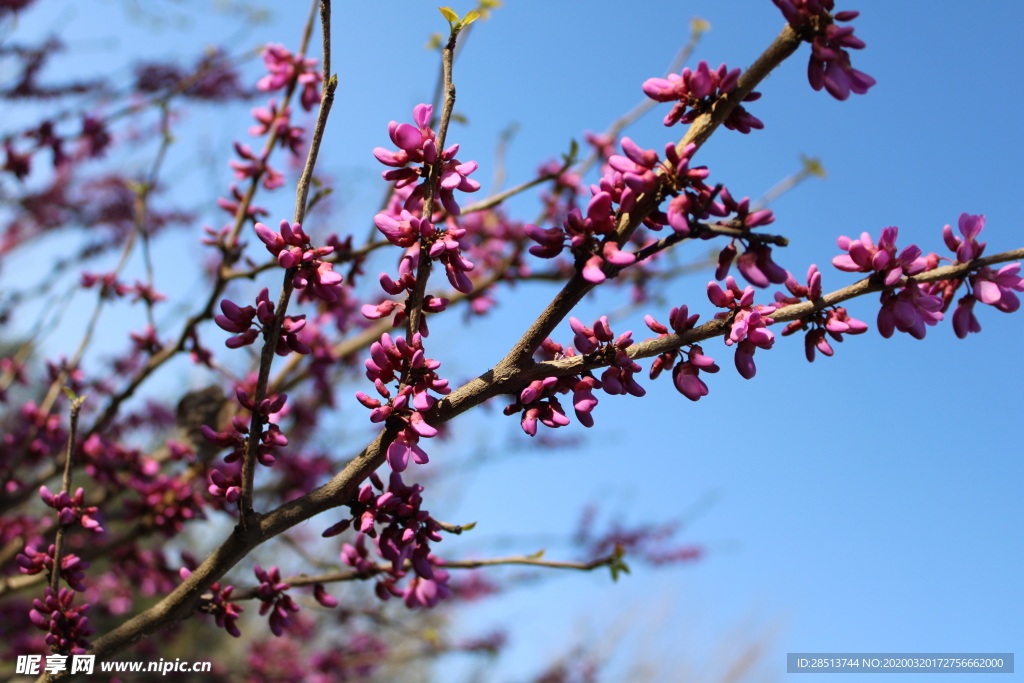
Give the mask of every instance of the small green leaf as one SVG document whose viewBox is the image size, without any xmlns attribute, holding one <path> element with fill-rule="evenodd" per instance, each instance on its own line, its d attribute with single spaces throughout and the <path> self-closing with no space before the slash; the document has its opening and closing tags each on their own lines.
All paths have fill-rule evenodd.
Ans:
<svg viewBox="0 0 1024 683">
<path fill-rule="evenodd" d="M 465 15 L 460 23 L 463 28 L 469 25 L 475 21 L 480 18 L 480 14 L 475 9 Z"/>
<path fill-rule="evenodd" d="M 564 163 L 567 167 L 572 165 L 578 160 L 579 144 L 575 139 L 572 139 L 570 143 L 570 148 L 568 154 L 563 156 Z"/>
<path fill-rule="evenodd" d="M 441 12 L 449 23 L 455 25 L 459 20 L 458 14 L 448 7 L 439 7 L 440 12 Z"/>
<path fill-rule="evenodd" d="M 491 11 L 502 7 L 502 2 L 499 0 L 480 0 L 477 7 L 477 11 L 479 12 L 481 19 L 486 20 L 490 18 Z"/>
<path fill-rule="evenodd" d="M 63 391 L 69 400 L 73 402 L 78 398 L 76 394 L 68 387 L 64 385 Z"/>
<path fill-rule="evenodd" d="M 477 526 L 477 522 L 467 524 L 460 527 L 463 532 L 472 530 L 473 529 Z"/>
<path fill-rule="evenodd" d="M 539 559 L 543 557 L 545 553 L 545 549 L 541 549 L 535 553 L 527 556 L 528 559 Z"/>
<path fill-rule="evenodd" d="M 702 18 L 698 17 L 694 17 L 691 21 L 691 29 L 692 33 L 699 35 L 710 30 L 711 28 L 711 24 Z"/>
<path fill-rule="evenodd" d="M 425 46 L 427 50 L 440 50 L 443 46 L 441 33 L 433 33 Z"/>
<path fill-rule="evenodd" d="M 618 559 L 609 565 L 613 581 L 617 583 L 620 573 L 630 574 L 630 570 L 627 564 L 620 559 Z"/>
<path fill-rule="evenodd" d="M 801 160 L 804 172 L 810 175 L 823 179 L 827 177 L 827 173 L 824 168 L 820 160 L 821 159 L 808 157 L 802 155 Z"/>
</svg>

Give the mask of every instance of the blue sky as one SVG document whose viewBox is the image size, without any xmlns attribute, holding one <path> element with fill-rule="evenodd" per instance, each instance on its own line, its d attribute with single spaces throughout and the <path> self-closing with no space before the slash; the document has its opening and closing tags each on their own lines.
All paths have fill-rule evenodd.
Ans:
<svg viewBox="0 0 1024 683">
<path fill-rule="evenodd" d="M 643 569 L 613 585 L 604 574 L 559 576 L 468 611 L 456 627 L 467 635 L 491 625 L 511 625 L 512 642 L 496 680 L 518 680 L 580 640 L 609 651 L 611 680 L 621 680 L 635 661 L 660 661 L 658 680 L 676 680 L 682 667 L 708 679 L 744 644 L 768 641 L 759 681 L 785 678 L 785 652 L 1009 652 L 1024 650 L 1022 565 L 1021 350 L 1024 317 L 981 309 L 982 334 L 960 341 L 946 322 L 918 341 L 903 335 L 884 341 L 874 329 L 874 298 L 848 306 L 873 329 L 838 346 L 835 357 L 807 364 L 798 338 L 757 354 L 758 375 L 748 382 L 732 371 L 731 351 L 714 341 L 704 347 L 724 368 L 708 381 L 712 393 L 695 405 L 678 395 L 667 380 L 643 381 L 648 397 L 603 397 L 583 446 L 557 454 L 520 452 L 453 480 L 436 495 L 431 509 L 447 520 L 480 522 L 472 536 L 442 543 L 444 554 L 533 552 L 539 536 L 572 532 L 584 504 L 601 503 L 602 517 L 635 523 L 682 515 L 689 520 L 683 538 L 708 549 L 701 563 L 674 569 Z M 829 292 L 855 280 L 829 266 L 837 236 L 900 226 L 900 241 L 944 254 L 940 228 L 964 212 L 987 214 L 988 254 L 1024 246 L 1019 209 L 1024 47 L 1018 39 L 1024 5 L 1006 3 L 890 2 L 863 0 L 838 8 L 861 10 L 855 32 L 869 45 L 852 62 L 879 82 L 869 93 L 839 103 L 805 81 L 806 46 L 760 86 L 763 98 L 749 107 L 767 126 L 747 136 L 721 129 L 696 158 L 737 196 L 757 196 L 799 167 L 799 154 L 820 157 L 829 179 L 809 181 L 776 202 L 774 231 L 792 239 L 776 260 L 798 275 L 817 262 Z M 745 68 L 772 40 L 784 23 L 771 1 L 545 3 L 511 2 L 475 29 L 455 68 L 459 110 L 469 121 L 448 134 L 481 168 L 476 177 L 488 187 L 497 135 L 514 121 L 520 129 L 507 155 L 509 184 L 522 181 L 586 130 L 599 131 L 641 99 L 640 83 L 662 73 L 688 35 L 691 16 L 712 23 L 694 58 Z M 423 49 L 427 36 L 446 27 L 432 2 L 392 0 L 334 8 L 335 64 L 341 84 L 321 162 L 337 183 L 334 220 L 313 230 L 365 233 L 383 188 L 371 148 L 387 144 L 386 122 L 409 120 L 413 105 L 430 99 L 437 58 Z M 26 31 L 62 30 L 70 41 L 65 73 L 88 72 L 94 61 L 186 56 L 234 31 L 239 23 L 199 2 L 155 2 L 146 12 L 174 19 L 161 28 L 127 16 L 125 2 L 67 2 L 68 12 L 30 13 L 23 18 Z M 529 285 L 468 332 L 453 320 L 430 337 L 452 379 L 472 377 L 489 367 L 543 307 L 554 290 Z M 227 186 L 230 142 L 250 125 L 243 106 L 232 119 L 198 111 L 185 125 L 208 141 L 215 164 L 202 171 L 191 149 L 170 158 L 177 192 L 220 221 L 212 202 Z M 457 440 L 437 451 L 440 464 L 482 446 L 493 452 L 532 447 L 513 421 L 493 413 L 456 422 Z M 652 305 L 614 325 L 644 337 L 643 313 L 666 319 L 668 307 L 686 303 L 706 318 L 713 312 L 703 292 L 709 273 L 699 273 L 671 285 L 664 305 Z M 302 3 L 276 2 L 270 22 L 241 32 L 240 50 L 268 41 L 295 45 L 306 11 Z M 644 147 L 660 149 L 682 131 L 661 127 L 664 105 L 625 133 Z M 612 290 L 586 299 L 578 316 L 586 322 L 620 307 L 623 296 Z M 195 259 L 195 238 L 165 244 L 170 260 Z M 158 290 L 187 291 L 189 283 L 157 265 Z M 510 212 L 527 221 L 538 211 L 531 196 L 510 203 Z M 264 203 L 285 215 L 292 200 L 284 192 Z M 464 669 L 454 661 L 440 679 Z M 491 535 L 514 539 L 499 547 Z"/>
</svg>

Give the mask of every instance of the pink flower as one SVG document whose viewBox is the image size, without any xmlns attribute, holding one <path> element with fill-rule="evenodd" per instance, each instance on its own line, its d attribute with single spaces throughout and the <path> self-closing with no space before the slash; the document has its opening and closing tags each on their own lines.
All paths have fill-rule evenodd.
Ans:
<svg viewBox="0 0 1024 683">
<path fill-rule="evenodd" d="M 269 625 L 275 636 L 281 636 L 286 628 L 291 625 L 291 614 L 301 610 L 286 593 L 290 585 L 281 581 L 280 570 L 275 566 L 266 571 L 256 564 L 254 571 L 257 578 L 261 582 L 256 591 L 256 596 L 261 602 L 259 614 L 264 615 L 270 612 Z"/>
<path fill-rule="evenodd" d="M 270 253 L 277 257 L 278 263 L 282 268 L 296 268 L 292 281 L 293 286 L 300 290 L 306 289 L 314 297 L 328 303 L 336 301 L 339 295 L 338 290 L 343 278 L 339 273 L 334 272 L 332 264 L 321 259 L 334 252 L 334 246 L 313 247 L 309 236 L 304 233 L 301 224 L 281 220 L 279 233 L 259 222 L 255 223 L 255 231 Z"/>
<path fill-rule="evenodd" d="M 833 257 L 832 262 L 837 269 L 849 272 L 883 272 L 883 283 L 888 286 L 896 285 L 904 275 L 913 275 L 928 269 L 927 259 L 921 257 L 921 249 L 915 245 L 907 246 L 897 257 L 895 244 L 898 233 L 898 227 L 889 227 L 883 230 L 876 247 L 867 231 L 862 234 L 859 240 L 852 240 L 845 236 L 839 237 L 837 241 L 839 248 L 849 253 Z"/>
<path fill-rule="evenodd" d="M 314 69 L 318 60 L 300 55 L 294 55 L 281 44 L 268 44 L 262 52 L 263 62 L 269 73 L 257 82 L 257 88 L 264 91 L 273 91 L 286 87 L 294 78 L 297 85 L 301 87 L 300 102 L 306 111 L 310 111 L 320 99 L 319 90 L 322 74 Z"/>
<path fill-rule="evenodd" d="M 394 169 L 381 174 L 385 180 L 395 182 L 398 189 L 413 184 L 427 175 L 427 169 L 441 157 L 442 164 L 439 176 L 435 181 L 434 195 L 450 215 L 458 216 L 461 210 L 454 198 L 454 191 L 475 192 L 480 189 L 480 183 L 467 177 L 478 169 L 476 161 L 462 162 L 455 158 L 460 146 L 455 144 L 440 152 L 437 148 L 436 134 L 429 126 L 433 111 L 432 105 L 420 104 L 413 109 L 413 116 L 416 126 L 390 121 L 388 129 L 390 139 L 399 149 L 395 152 L 378 146 L 372 153 L 381 163 Z M 421 211 L 426 191 L 425 184 L 421 183 L 406 197 L 404 208 L 410 212 Z M 420 167 L 410 167 L 409 163 L 419 163 Z"/>
<path fill-rule="evenodd" d="M 977 300 L 987 305 L 991 305 L 1001 311 L 1008 313 L 1016 311 L 1020 306 L 1019 297 L 1013 292 L 1024 292 L 1024 279 L 1019 275 L 1021 268 L 1020 263 L 1011 263 L 995 271 L 989 267 L 984 267 L 970 278 Z"/>
<path fill-rule="evenodd" d="M 957 237 L 953 235 L 951 227 L 947 224 L 943 230 L 943 237 L 946 244 L 949 249 L 956 252 L 958 263 L 967 263 L 983 255 L 986 243 L 977 243 L 977 238 L 985 224 L 985 216 L 962 213 L 958 222 L 959 231 L 963 237 Z"/>
<path fill-rule="evenodd" d="M 915 282 L 911 282 L 897 294 L 887 291 L 882 293 L 881 300 L 883 305 L 879 312 L 877 322 L 879 330 L 883 337 L 890 338 L 895 330 L 908 333 L 916 339 L 923 339 L 926 334 L 926 325 L 933 326 L 944 318 L 942 310 L 944 303 L 941 297 L 925 294 Z"/>
<path fill-rule="evenodd" d="M 724 63 L 717 69 L 712 70 L 706 61 L 701 60 L 695 70 L 684 68 L 680 74 L 671 74 L 666 78 L 651 78 L 644 82 L 642 89 L 647 96 L 659 102 L 678 102 L 664 119 L 663 124 L 668 127 L 678 122 L 689 124 L 702 114 L 710 110 L 715 103 L 735 90 L 740 76 L 740 68 L 729 70 Z M 723 124 L 726 128 L 746 134 L 753 129 L 761 129 L 765 126 L 760 120 L 748 113 L 742 105 L 737 105 Z M 751 92 L 742 100 L 746 102 L 755 101 L 762 96 L 757 92 Z"/>
<path fill-rule="evenodd" d="M 834 8 L 834 0 L 773 0 L 790 24 L 804 35 L 813 31 L 813 37 L 804 39 L 811 41 L 812 52 L 808 68 L 808 78 L 813 90 L 820 91 L 823 87 L 838 100 L 846 100 L 850 93 L 863 94 L 876 83 L 875 79 L 851 67 L 848 49 L 864 49 L 865 43 L 853 35 L 854 30 L 851 26 L 839 27 L 833 22 L 848 22 L 860 15 L 857 11 L 846 11 L 830 14 Z"/>
<path fill-rule="evenodd" d="M 970 333 L 980 333 L 982 328 L 974 314 L 973 308 L 976 301 L 975 297 L 971 295 L 967 295 L 960 299 L 953 315 L 953 325 L 954 331 L 958 338 L 963 339 Z"/>
</svg>

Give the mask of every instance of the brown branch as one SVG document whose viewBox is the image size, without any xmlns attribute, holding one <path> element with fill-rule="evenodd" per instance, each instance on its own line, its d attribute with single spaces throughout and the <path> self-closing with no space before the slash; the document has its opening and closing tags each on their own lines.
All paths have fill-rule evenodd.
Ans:
<svg viewBox="0 0 1024 683">
<path fill-rule="evenodd" d="M 691 142 L 699 148 L 739 104 L 746 95 L 777 66 L 799 47 L 800 39 L 788 24 L 770 46 L 740 78 L 735 91 L 715 104 L 711 111 L 700 116 L 691 125 L 677 147 L 680 152 Z M 569 281 L 523 336 L 495 368 L 495 373 L 502 376 L 510 375 L 532 363 L 532 354 L 568 313 L 596 285 L 586 281 L 578 271 Z M 659 189 L 639 196 L 632 213 L 620 213 L 616 239 L 620 246 L 656 207 L 660 193 Z"/>
<path fill-rule="evenodd" d="M 453 56 L 459 31 L 452 28 L 448 42 L 442 52 L 442 66 L 445 98 L 439 128 L 436 138 L 437 157 L 434 163 L 429 166 L 424 166 L 426 172 L 424 180 L 425 188 L 424 204 L 421 215 L 424 220 L 431 221 L 435 198 L 435 187 L 439 187 L 439 181 L 444 162 L 443 155 L 446 135 L 456 98 L 456 90 L 452 78 L 452 70 Z M 422 306 L 432 263 L 429 253 L 430 247 L 426 240 L 421 238 L 416 283 L 406 300 L 407 328 L 407 337 L 411 340 L 414 334 L 418 332 L 423 315 Z"/>
<path fill-rule="evenodd" d="M 617 550 L 610 554 L 587 562 L 559 561 L 542 560 L 543 551 L 536 554 L 474 560 L 440 561 L 437 566 L 444 569 L 474 569 L 497 566 L 522 566 L 589 571 L 608 566 L 621 561 L 622 553 Z M 306 587 L 321 584 L 335 583 L 370 579 L 376 576 L 389 573 L 392 567 L 390 563 L 374 564 L 367 570 L 347 570 L 314 575 L 304 574 L 283 578 L 282 582 L 288 584 L 292 588 Z M 232 600 L 249 600 L 258 598 L 258 585 L 234 590 L 231 595 Z M 406 568 L 411 566 L 407 561 Z"/>
<path fill-rule="evenodd" d="M 252 527 L 258 518 L 253 508 L 253 493 L 257 456 L 263 433 L 263 426 L 266 416 L 261 413 L 259 406 L 266 397 L 271 368 L 280 338 L 280 332 L 294 286 L 293 281 L 297 268 L 293 267 L 286 270 L 273 321 L 268 329 L 264 329 L 264 345 L 262 349 L 254 400 L 256 408 L 252 413 L 242 468 L 241 495 L 239 500 L 240 522 L 243 526 Z M 304 220 L 307 198 L 316 161 L 337 86 L 337 77 L 329 75 L 331 42 L 330 21 L 330 0 L 320 0 L 320 11 L 323 40 L 323 84 L 318 115 L 306 162 L 296 190 L 294 221 L 299 224 Z M 307 34 L 311 29 L 311 21 L 307 26 Z"/>
<path fill-rule="evenodd" d="M 70 410 L 70 422 L 67 449 L 66 449 L 61 493 L 71 497 L 72 466 L 79 414 L 86 397 L 76 397 L 71 401 Z M 61 569 L 61 557 L 66 536 L 68 525 L 61 523 L 58 515 L 58 529 L 56 535 L 53 560 L 53 567 L 50 577 L 50 586 L 52 594 L 56 596 L 59 588 Z"/>
</svg>

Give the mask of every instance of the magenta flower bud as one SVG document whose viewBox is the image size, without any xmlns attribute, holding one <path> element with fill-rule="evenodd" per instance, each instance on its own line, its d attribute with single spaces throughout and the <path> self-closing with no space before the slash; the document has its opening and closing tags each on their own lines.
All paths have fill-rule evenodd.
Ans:
<svg viewBox="0 0 1024 683">
<path fill-rule="evenodd" d="M 745 347 L 742 341 L 737 347 L 734 355 L 735 365 L 740 375 L 746 379 L 752 379 L 756 374 L 756 366 L 755 366 L 752 353 L 754 349 L 752 345 Z"/>
<path fill-rule="evenodd" d="M 602 270 L 603 261 L 600 256 L 594 255 L 589 258 L 585 264 L 582 272 L 584 279 L 592 283 L 597 284 L 605 280 L 606 277 Z"/>
</svg>

